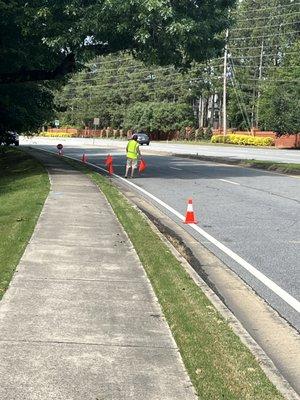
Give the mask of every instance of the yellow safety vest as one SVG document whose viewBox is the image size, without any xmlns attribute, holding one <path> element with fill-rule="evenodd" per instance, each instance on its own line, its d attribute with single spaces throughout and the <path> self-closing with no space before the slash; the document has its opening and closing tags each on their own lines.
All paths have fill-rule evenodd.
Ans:
<svg viewBox="0 0 300 400">
<path fill-rule="evenodd" d="M 137 159 L 138 157 L 138 151 L 139 145 L 135 140 L 131 139 L 132 140 L 129 140 L 127 147 L 127 158 L 133 159 Z"/>
</svg>

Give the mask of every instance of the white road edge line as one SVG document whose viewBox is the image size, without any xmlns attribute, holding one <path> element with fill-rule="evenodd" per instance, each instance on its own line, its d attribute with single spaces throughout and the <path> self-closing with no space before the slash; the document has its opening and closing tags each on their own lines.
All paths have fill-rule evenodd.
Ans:
<svg viewBox="0 0 300 400">
<path fill-rule="evenodd" d="M 199 233 L 236 262 L 261 282 L 283 300 L 298 312 L 300 312 L 300 302 L 288 293 L 269 278 L 259 271 L 249 263 L 242 258 L 216 239 L 201 228 L 194 224 L 190 224 L 189 226 Z M 112 175 L 119 179 L 120 179 L 133 187 L 155 201 L 166 209 L 182 221 L 186 218 L 178 212 L 167 204 L 144 189 L 129 181 L 115 174 Z M 87 163 L 98 168 L 103 171 L 108 172 L 103 168 L 99 167 L 94 164 Z"/>
<path fill-rule="evenodd" d="M 178 170 L 182 171 L 182 169 L 181 168 L 173 167 L 170 166 L 169 168 L 176 170 Z"/>
<path fill-rule="evenodd" d="M 189 224 L 189 226 L 199 233 L 208 240 L 227 255 L 235 261 L 257 279 L 284 301 L 294 309 L 298 312 L 300 312 L 300 302 L 288 293 L 269 278 L 259 271 L 249 263 L 242 258 L 216 239 L 201 228 L 194 224 Z M 176 216 L 180 221 L 184 221 L 185 217 L 177 211 L 167 204 L 144 189 L 131 182 L 126 179 L 115 174 L 111 175 L 119 179 L 133 187 L 150 198 Z M 107 173 L 108 174 L 107 170 L 94 164 L 87 162 L 87 164 Z M 65 156 L 64 157 L 72 159 L 78 162 L 78 159 L 73 157 Z M 56 152 L 52 152 L 47 150 L 41 149 L 41 150 L 52 153 L 57 154 Z"/>
<path fill-rule="evenodd" d="M 218 180 L 228 183 L 236 185 L 240 185 L 240 184 L 229 180 L 223 179 L 218 179 Z"/>
</svg>

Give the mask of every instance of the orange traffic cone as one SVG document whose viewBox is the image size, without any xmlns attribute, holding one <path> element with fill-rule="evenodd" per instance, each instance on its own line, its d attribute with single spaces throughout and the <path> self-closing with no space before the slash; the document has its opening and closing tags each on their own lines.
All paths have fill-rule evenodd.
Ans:
<svg viewBox="0 0 300 400">
<path fill-rule="evenodd" d="M 87 161 L 87 156 L 84 152 L 81 159 L 81 161 L 84 163 L 88 162 Z"/>
<path fill-rule="evenodd" d="M 195 214 L 193 210 L 193 206 L 192 199 L 189 199 L 188 202 L 187 210 L 185 218 L 185 224 L 197 224 L 197 222 Z"/>
<path fill-rule="evenodd" d="M 144 159 L 141 159 L 139 166 L 139 169 L 138 169 L 140 173 L 144 171 L 147 167 L 147 165 Z"/>
<path fill-rule="evenodd" d="M 110 154 L 106 157 L 105 161 L 105 165 L 108 166 L 113 163 L 113 159 L 111 155 Z"/>
<path fill-rule="evenodd" d="M 113 163 L 112 162 L 108 165 L 108 169 L 109 175 L 113 175 L 114 173 Z"/>
</svg>

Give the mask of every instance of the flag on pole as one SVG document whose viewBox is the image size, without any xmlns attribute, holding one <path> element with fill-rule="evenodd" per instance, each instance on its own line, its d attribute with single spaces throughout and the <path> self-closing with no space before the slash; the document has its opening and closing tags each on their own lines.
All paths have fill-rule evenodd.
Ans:
<svg viewBox="0 0 300 400">
<path fill-rule="evenodd" d="M 140 161 L 139 168 L 139 172 L 143 172 L 147 167 L 147 165 L 144 159 L 141 159 Z"/>
</svg>

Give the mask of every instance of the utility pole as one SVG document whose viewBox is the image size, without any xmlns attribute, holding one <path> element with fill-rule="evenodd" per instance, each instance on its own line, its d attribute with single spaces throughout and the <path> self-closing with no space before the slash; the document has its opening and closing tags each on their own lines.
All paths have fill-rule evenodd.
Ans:
<svg viewBox="0 0 300 400">
<path fill-rule="evenodd" d="M 262 39 L 261 48 L 260 60 L 259 69 L 258 88 L 257 100 L 256 109 L 256 115 L 255 122 L 256 128 L 258 128 L 259 118 L 259 104 L 261 92 L 260 91 L 260 84 L 262 77 L 263 56 L 264 46 L 264 42 Z"/>
<path fill-rule="evenodd" d="M 201 94 L 201 97 L 199 99 L 199 106 L 198 110 L 199 114 L 199 128 L 203 128 L 204 126 L 204 115 L 205 101 L 203 96 Z"/>
<path fill-rule="evenodd" d="M 199 128 L 203 127 L 201 125 L 201 118 L 202 102 L 202 96 L 199 97 L 198 110 L 198 124 Z"/>
<path fill-rule="evenodd" d="M 227 68 L 228 48 L 228 39 L 229 31 L 227 28 L 226 33 L 225 39 L 224 60 L 223 80 L 223 135 L 226 135 L 227 131 Z"/>
</svg>

